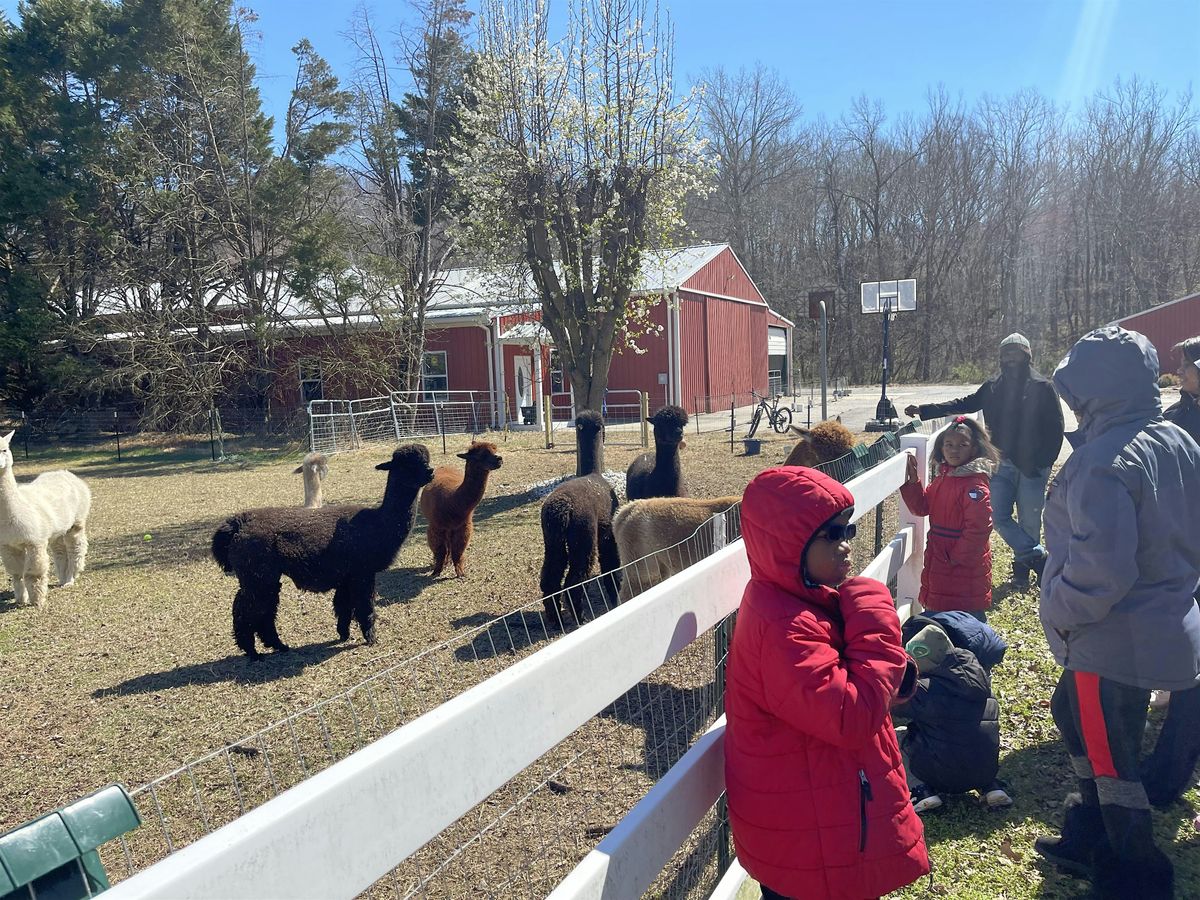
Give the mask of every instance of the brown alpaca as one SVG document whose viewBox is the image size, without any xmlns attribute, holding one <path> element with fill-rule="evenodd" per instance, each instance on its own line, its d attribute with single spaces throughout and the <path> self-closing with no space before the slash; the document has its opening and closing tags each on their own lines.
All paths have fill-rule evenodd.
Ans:
<svg viewBox="0 0 1200 900">
<path fill-rule="evenodd" d="M 839 418 L 821 422 L 809 429 L 792 426 L 791 430 L 801 435 L 800 439 L 789 454 L 783 465 L 812 467 L 841 458 L 852 450 L 856 442 L 854 436 L 841 422 Z"/>
<path fill-rule="evenodd" d="M 456 454 L 466 462 L 465 473 L 451 467 L 437 467 L 431 483 L 424 488 L 420 501 L 420 510 L 428 522 L 427 539 L 434 558 L 433 578 L 440 575 L 448 559 L 452 561 L 456 575 L 460 577 L 464 574 L 464 554 L 473 533 L 473 514 L 485 491 L 489 473 L 502 465 L 502 457 L 498 455 L 496 445 L 485 442 L 473 442 L 466 453 Z"/>
</svg>

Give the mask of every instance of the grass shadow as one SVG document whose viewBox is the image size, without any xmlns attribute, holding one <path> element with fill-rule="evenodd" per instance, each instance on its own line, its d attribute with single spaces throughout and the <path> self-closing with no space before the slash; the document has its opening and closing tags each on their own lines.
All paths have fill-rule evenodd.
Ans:
<svg viewBox="0 0 1200 900">
<path fill-rule="evenodd" d="M 546 630 L 544 618 L 539 610 L 518 610 L 498 618 L 492 613 L 482 612 L 451 621 L 453 628 L 478 627 L 490 622 L 489 626 L 478 633 L 469 643 L 455 649 L 454 656 L 459 662 L 474 662 L 514 654 L 535 644 L 556 636 L 557 632 Z"/>
<path fill-rule="evenodd" d="M 379 606 L 386 606 L 411 603 L 434 581 L 430 578 L 431 564 L 387 569 L 376 576 L 377 597 L 375 602 Z"/>
<path fill-rule="evenodd" d="M 97 570 L 148 567 L 169 567 L 210 558 L 211 537 L 221 520 L 194 520 L 189 522 L 154 527 L 149 531 L 94 539 L 90 542 L 87 566 L 88 570 Z"/>
<path fill-rule="evenodd" d="M 599 713 L 599 717 L 615 720 L 643 731 L 643 763 L 639 766 L 626 765 L 622 767 L 643 772 L 653 781 L 661 779 L 675 762 L 693 745 L 698 734 L 707 728 L 716 707 L 716 693 L 711 683 L 694 688 L 680 688 L 673 685 L 644 680 Z"/>
<path fill-rule="evenodd" d="M 235 682 L 243 684 L 258 684 L 299 675 L 307 666 L 316 665 L 353 646 L 353 642 L 342 643 L 333 639 L 295 647 L 285 652 L 268 653 L 254 661 L 243 654 L 230 655 L 218 660 L 181 666 L 163 671 L 140 675 L 108 688 L 99 688 L 91 694 L 94 699 L 150 693 L 191 685 L 209 685 L 224 682 Z"/>
</svg>

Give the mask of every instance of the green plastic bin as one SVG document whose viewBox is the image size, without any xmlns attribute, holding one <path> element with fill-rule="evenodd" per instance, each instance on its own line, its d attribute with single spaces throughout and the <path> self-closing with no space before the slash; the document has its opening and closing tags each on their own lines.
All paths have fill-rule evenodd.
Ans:
<svg viewBox="0 0 1200 900">
<path fill-rule="evenodd" d="M 137 827 L 142 822 L 130 797 L 122 786 L 114 784 L 69 805 L 18 827 L 0 836 L 0 900 L 76 900 L 93 896 L 107 889 L 109 884 L 97 851 L 101 845 Z"/>
</svg>

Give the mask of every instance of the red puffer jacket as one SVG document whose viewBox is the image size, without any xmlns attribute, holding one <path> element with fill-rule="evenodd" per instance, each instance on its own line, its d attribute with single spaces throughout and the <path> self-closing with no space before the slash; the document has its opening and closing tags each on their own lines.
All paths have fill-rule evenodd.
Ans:
<svg viewBox="0 0 1200 900">
<path fill-rule="evenodd" d="M 851 578 L 837 589 L 805 587 L 799 565 L 809 541 L 821 525 L 854 503 L 843 486 L 811 468 L 781 467 L 762 471 L 745 490 L 740 518 L 752 573 L 738 615 L 727 668 L 725 762 L 728 807 L 738 859 L 752 876 L 778 893 L 806 900 L 861 900 L 875 898 L 910 883 L 930 870 L 921 824 L 911 805 L 889 709 L 904 676 L 906 660 L 893 601 L 883 584 L 868 578 Z"/>
<path fill-rule="evenodd" d="M 929 533 L 926 548 L 919 601 L 924 608 L 934 611 L 982 611 L 991 607 L 991 557 L 989 543 L 992 527 L 989 480 L 990 465 L 986 460 L 977 459 L 956 468 L 943 464 L 938 475 L 926 489 L 916 483 L 903 484 L 901 491 L 905 503 L 914 514 L 929 517 Z"/>
</svg>

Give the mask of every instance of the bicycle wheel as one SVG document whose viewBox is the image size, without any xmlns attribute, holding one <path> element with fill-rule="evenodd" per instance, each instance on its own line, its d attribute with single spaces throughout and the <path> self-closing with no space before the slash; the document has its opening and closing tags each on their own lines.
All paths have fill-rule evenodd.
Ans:
<svg viewBox="0 0 1200 900">
<path fill-rule="evenodd" d="M 790 409 L 786 407 L 782 407 L 777 410 L 772 423 L 774 429 L 778 434 L 786 434 L 792 422 L 792 414 Z"/>
<path fill-rule="evenodd" d="M 760 423 L 762 416 L 762 408 L 760 407 L 754 411 L 746 437 L 749 438 L 753 438 Z"/>
</svg>

